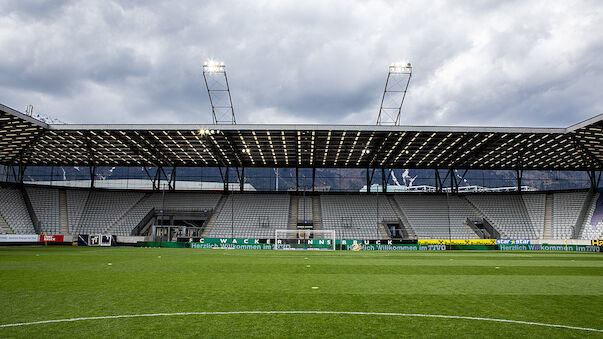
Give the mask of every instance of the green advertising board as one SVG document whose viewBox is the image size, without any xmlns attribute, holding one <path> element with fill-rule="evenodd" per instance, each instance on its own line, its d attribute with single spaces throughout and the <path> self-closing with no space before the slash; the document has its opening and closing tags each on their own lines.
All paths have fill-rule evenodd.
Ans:
<svg viewBox="0 0 603 339">
<path fill-rule="evenodd" d="M 434 251 L 457 250 L 491 250 L 514 251 L 557 251 L 580 252 L 601 252 L 601 246 L 589 245 L 564 245 L 542 244 L 509 244 L 487 245 L 457 245 L 427 244 L 423 245 L 415 244 L 401 244 L 386 240 L 380 241 L 372 241 L 356 239 L 342 239 L 336 241 L 336 249 L 345 250 L 393 251 Z M 198 249 L 237 249 L 270 250 L 274 249 L 273 239 L 226 238 L 203 238 L 196 242 L 139 242 L 136 246 L 143 247 L 193 248 Z M 308 239 L 293 243 L 282 243 L 279 248 L 290 249 L 300 249 L 319 250 L 332 248 L 330 243 L 323 239 Z"/>
</svg>

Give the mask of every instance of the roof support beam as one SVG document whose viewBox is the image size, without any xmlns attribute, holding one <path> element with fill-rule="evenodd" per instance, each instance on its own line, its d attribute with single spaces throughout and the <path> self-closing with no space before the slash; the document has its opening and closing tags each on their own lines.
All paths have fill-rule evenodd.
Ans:
<svg viewBox="0 0 603 339">
<path fill-rule="evenodd" d="M 587 171 L 590 181 L 590 187 L 592 190 L 596 190 L 598 187 L 601 181 L 601 178 L 603 171 L 598 171 L 598 175 L 597 176 L 597 171 L 593 170 L 589 170 L 591 171 Z"/>
<path fill-rule="evenodd" d="M 587 148 L 582 145 L 581 141 L 577 139 L 575 134 L 573 132 L 570 136 L 570 137 L 574 145 L 579 152 L 586 166 L 596 168 L 598 165 L 598 168 L 603 168 L 603 163 L 596 158 Z"/>
<path fill-rule="evenodd" d="M 140 131 L 138 132 L 146 138 L 138 138 L 134 135 L 131 136 L 142 144 L 149 148 L 146 150 L 154 157 L 164 159 L 160 162 L 171 167 L 175 166 L 170 159 L 162 152 L 160 150 L 158 146 L 155 142 L 153 137 L 150 132 L 146 131 Z"/>
<path fill-rule="evenodd" d="M 149 164 L 152 164 L 153 166 L 158 167 L 161 160 L 156 157 L 153 153 L 145 149 L 141 148 L 120 133 L 116 133 L 116 138 L 125 144 L 145 161 Z M 147 158 L 149 155 L 153 160 Z M 148 164 L 141 164 L 146 166 Z"/>
<path fill-rule="evenodd" d="M 412 137 L 411 133 L 407 133 L 400 142 L 385 160 L 383 163 L 385 168 L 389 168 L 393 166 L 394 165 L 392 159 L 396 159 L 394 158 L 399 155 L 402 150 L 412 138 Z M 375 154 L 374 156 L 375 158 L 379 155 Z"/>
<path fill-rule="evenodd" d="M 20 159 L 20 162 L 22 162 L 23 158 L 28 155 L 32 155 L 31 154 L 33 150 L 33 147 L 41 137 L 43 137 L 47 130 L 43 129 L 40 129 L 36 135 L 22 147 L 22 149 L 13 157 L 6 160 L 10 163 L 11 163 L 16 159 Z"/>
<path fill-rule="evenodd" d="M 95 165 L 91 165 L 89 166 L 90 178 L 90 188 L 93 189 L 95 188 L 96 167 Z"/>
<path fill-rule="evenodd" d="M 313 165 L 312 170 L 312 192 L 316 191 L 315 190 L 315 177 L 316 169 Z"/>
<path fill-rule="evenodd" d="M 517 192 L 521 193 L 522 181 L 523 174 L 523 170 L 521 169 L 517 169 L 515 170 L 517 185 Z"/>
</svg>

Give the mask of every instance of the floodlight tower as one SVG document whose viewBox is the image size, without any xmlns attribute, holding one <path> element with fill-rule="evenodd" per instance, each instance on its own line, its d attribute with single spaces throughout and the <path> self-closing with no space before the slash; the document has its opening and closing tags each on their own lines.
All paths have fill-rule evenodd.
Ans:
<svg viewBox="0 0 603 339">
<path fill-rule="evenodd" d="M 405 98 L 412 73 L 412 68 L 410 63 L 395 63 L 390 65 L 377 121 L 377 125 L 399 125 L 402 105 Z"/>
<path fill-rule="evenodd" d="M 213 120 L 214 124 L 236 124 L 235 114 L 234 111 L 227 78 L 225 70 L 225 66 L 223 62 L 218 62 L 210 59 L 203 64 L 203 74 L 210 101 L 212 108 Z"/>
</svg>

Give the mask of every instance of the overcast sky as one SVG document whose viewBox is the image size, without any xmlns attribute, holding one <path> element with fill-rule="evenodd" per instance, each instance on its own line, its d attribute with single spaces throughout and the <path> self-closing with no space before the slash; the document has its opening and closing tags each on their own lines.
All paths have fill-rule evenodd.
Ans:
<svg viewBox="0 0 603 339">
<path fill-rule="evenodd" d="M 402 112 L 402 124 L 544 126 L 567 126 L 603 112 L 603 1 L 408 1 L 404 2 L 380 1 L 169 1 L 58 1 L 0 0 L 0 102 L 21 111 L 30 103 L 35 110 L 70 123 L 211 123 L 211 110 L 201 68 L 203 61 L 211 58 L 225 62 L 238 123 L 288 123 L 375 124 L 389 63 L 409 60 L 413 66 L 413 76 Z"/>
</svg>

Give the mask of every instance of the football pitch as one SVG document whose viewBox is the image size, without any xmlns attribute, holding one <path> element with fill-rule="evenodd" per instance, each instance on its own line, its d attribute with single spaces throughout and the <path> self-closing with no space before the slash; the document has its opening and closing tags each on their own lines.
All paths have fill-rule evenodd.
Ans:
<svg viewBox="0 0 603 339">
<path fill-rule="evenodd" d="M 491 251 L 451 252 L 345 252 L 219 250 L 146 248 L 26 247 L 22 248 L 0 248 L 0 337 L 171 337 L 520 337 L 603 337 L 603 255 L 596 253 L 497 252 Z"/>
</svg>

